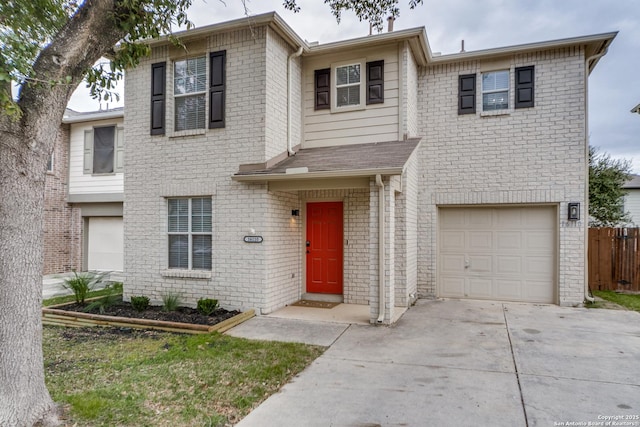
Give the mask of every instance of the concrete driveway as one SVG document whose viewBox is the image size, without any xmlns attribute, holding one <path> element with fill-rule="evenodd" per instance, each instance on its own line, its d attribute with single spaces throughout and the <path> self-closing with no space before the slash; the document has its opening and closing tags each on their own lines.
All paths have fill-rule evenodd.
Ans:
<svg viewBox="0 0 640 427">
<path fill-rule="evenodd" d="M 640 425 L 640 313 L 623 311 L 577 309 L 553 306 L 454 300 L 440 301 L 421 300 L 393 327 L 308 323 L 292 320 L 260 318 L 230 334 L 258 338 L 270 330 L 268 339 L 302 340 L 305 335 L 312 338 L 316 331 L 324 342 L 333 341 L 329 349 L 309 367 L 242 420 L 238 426 L 491 426 Z M 280 337 L 273 331 L 282 327 L 284 334 Z"/>
</svg>

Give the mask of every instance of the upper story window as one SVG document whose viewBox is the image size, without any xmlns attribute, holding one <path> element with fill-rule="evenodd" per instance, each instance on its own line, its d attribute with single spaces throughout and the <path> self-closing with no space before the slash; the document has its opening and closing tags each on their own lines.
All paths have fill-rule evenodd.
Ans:
<svg viewBox="0 0 640 427">
<path fill-rule="evenodd" d="M 175 115 L 174 120 L 175 130 L 178 131 L 192 129 L 205 129 L 206 79 L 206 57 L 201 57 L 177 61 L 174 64 L 174 109 Z"/>
<path fill-rule="evenodd" d="M 511 70 L 505 70 L 482 73 L 481 91 L 482 89 L 482 112 L 503 111 L 510 111 L 510 101 L 513 101 L 513 108 L 517 109 L 535 107 L 535 66 L 526 66 L 513 68 L 514 82 L 513 99 L 510 92 Z M 458 114 L 476 114 L 476 74 L 458 75 Z"/>
<path fill-rule="evenodd" d="M 210 197 L 200 197 L 196 198 L 176 198 L 168 199 L 168 232 L 169 244 L 168 263 L 170 269 L 207 270 L 211 270 L 212 266 L 212 202 Z"/>
<path fill-rule="evenodd" d="M 355 106 L 359 106 L 361 103 L 361 98 L 360 94 L 361 90 L 361 64 L 351 64 L 349 65 L 341 66 L 335 68 L 336 82 L 336 107 Z"/>
<path fill-rule="evenodd" d="M 83 172 L 86 174 L 109 174 L 123 172 L 124 168 L 124 130 L 115 126 L 102 126 L 93 128 L 84 132 L 84 159 Z"/>
<path fill-rule="evenodd" d="M 367 62 L 363 59 L 335 64 L 330 68 L 315 70 L 314 75 L 314 110 L 329 109 L 333 112 L 351 111 L 365 108 L 365 105 L 380 103 L 384 102 L 384 60 Z"/>
<path fill-rule="evenodd" d="M 173 75 L 171 79 L 173 96 L 174 124 L 173 131 L 177 132 L 198 129 L 225 128 L 226 51 L 210 52 L 208 62 L 206 56 L 177 60 L 173 62 Z M 151 135 L 162 135 L 166 134 L 165 115 L 167 95 L 166 84 L 166 62 L 160 62 L 151 65 Z"/>
<path fill-rule="evenodd" d="M 498 71 L 485 73 L 482 74 L 482 99 L 483 111 L 491 111 L 507 109 L 509 108 L 509 72 L 507 69 L 502 71 Z"/>
</svg>

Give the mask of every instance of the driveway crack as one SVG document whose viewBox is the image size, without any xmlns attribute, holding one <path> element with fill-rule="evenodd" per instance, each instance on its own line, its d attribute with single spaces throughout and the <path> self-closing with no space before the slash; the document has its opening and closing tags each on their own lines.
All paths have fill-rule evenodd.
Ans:
<svg viewBox="0 0 640 427">
<path fill-rule="evenodd" d="M 524 417 L 525 421 L 525 426 L 527 427 L 529 426 L 526 407 L 525 405 L 520 378 L 520 376 L 514 352 L 510 331 L 506 314 L 507 310 L 506 306 L 503 303 L 503 313 L 508 340 L 514 367 L 517 383 L 520 395 L 520 399 L 522 407 Z"/>
</svg>

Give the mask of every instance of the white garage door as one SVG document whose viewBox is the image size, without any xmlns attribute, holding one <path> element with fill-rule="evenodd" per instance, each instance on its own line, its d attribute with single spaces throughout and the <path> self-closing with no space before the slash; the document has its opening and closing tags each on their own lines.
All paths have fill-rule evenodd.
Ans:
<svg viewBox="0 0 640 427">
<path fill-rule="evenodd" d="M 547 206 L 530 206 L 526 207 L 484 208 L 439 208 L 439 219 L 438 296 L 445 297 L 552 303 L 556 302 L 556 208 Z"/>
<path fill-rule="evenodd" d="M 88 219 L 87 266 L 89 270 L 116 271 L 123 271 L 123 221 L 122 217 L 92 217 Z"/>
</svg>

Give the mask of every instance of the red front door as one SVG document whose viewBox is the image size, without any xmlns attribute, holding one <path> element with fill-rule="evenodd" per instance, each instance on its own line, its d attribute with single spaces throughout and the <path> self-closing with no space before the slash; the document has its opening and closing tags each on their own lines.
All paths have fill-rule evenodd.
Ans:
<svg viewBox="0 0 640 427">
<path fill-rule="evenodd" d="M 307 283 L 307 292 L 314 293 L 343 294 L 343 207 L 342 202 L 307 203 L 306 259 Z"/>
</svg>

